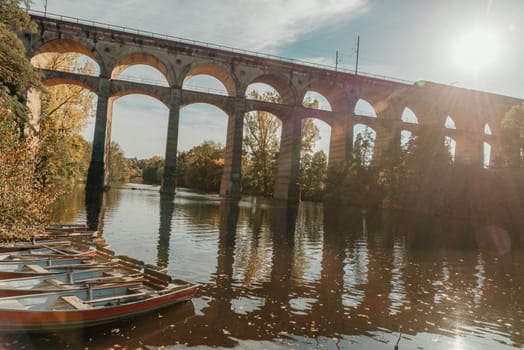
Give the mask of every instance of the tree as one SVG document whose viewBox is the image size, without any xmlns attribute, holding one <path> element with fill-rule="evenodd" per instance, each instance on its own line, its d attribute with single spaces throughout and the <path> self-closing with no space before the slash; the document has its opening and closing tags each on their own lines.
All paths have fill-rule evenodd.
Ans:
<svg viewBox="0 0 524 350">
<path fill-rule="evenodd" d="M 505 115 L 502 122 L 502 140 L 504 149 L 506 156 L 506 162 L 509 167 L 524 167 L 524 104 L 520 104 L 512 107 Z"/>
<path fill-rule="evenodd" d="M 39 173 L 37 153 L 33 145 L 24 136 L 23 131 L 27 127 L 29 119 L 28 109 L 26 105 L 26 98 L 28 89 L 38 89 L 41 84 L 39 74 L 26 57 L 23 45 L 11 28 L 18 30 L 30 29 L 30 19 L 27 13 L 20 8 L 21 1 L 0 0 L 0 7 L 0 214 L 0 239 L 7 240 L 28 238 L 39 229 L 35 226 L 41 224 L 46 220 L 46 209 L 53 198 L 44 192 L 42 178 Z"/>
<path fill-rule="evenodd" d="M 165 162 L 163 158 L 159 156 L 155 156 L 145 160 L 143 160 L 141 165 L 142 171 L 142 180 L 144 184 L 160 185 L 162 181 L 162 177 L 164 169 Z"/>
<path fill-rule="evenodd" d="M 194 147 L 188 151 L 179 153 L 177 163 L 178 174 L 177 178 L 179 182 L 178 185 L 182 187 L 186 187 L 215 192 L 219 191 L 224 164 L 224 155 L 225 149 L 221 144 L 211 141 L 205 141 L 201 144 Z"/>
<path fill-rule="evenodd" d="M 245 113 L 244 120 L 244 137 L 243 144 L 244 160 L 242 168 L 243 176 L 243 189 L 260 194 L 269 195 L 273 192 L 273 188 L 276 174 L 277 158 L 280 141 L 278 131 L 281 127 L 281 122 L 277 117 L 267 112 L 261 111 Z M 268 92 L 261 94 L 254 90 L 251 94 L 251 98 L 272 102 L 279 102 L 281 97 L 272 92 Z"/>
<path fill-rule="evenodd" d="M 41 85 L 41 77 L 37 69 L 35 69 L 25 55 L 25 48 L 15 33 L 10 30 L 10 28 L 18 30 L 31 29 L 30 17 L 25 11 L 20 8 L 22 1 L 16 0 L 0 0 L 0 128 L 8 128 L 15 127 L 19 133 L 25 128 L 28 121 L 28 109 L 26 105 L 26 100 L 27 92 L 31 89 L 38 89 Z"/>
<path fill-rule="evenodd" d="M 113 141 L 110 146 L 109 156 L 109 160 L 110 168 L 109 173 L 110 182 L 120 183 L 129 181 L 130 177 L 130 161 L 125 157 L 124 153 L 120 147 L 117 143 Z"/>
<path fill-rule="evenodd" d="M 324 185 L 324 179 L 326 175 L 327 167 L 327 156 L 323 153 L 313 153 L 316 142 L 320 140 L 320 133 L 318 129 L 311 118 L 302 120 L 301 127 L 301 139 L 300 168 L 299 179 L 301 195 L 301 199 L 306 200 L 320 200 Z M 317 107 L 318 101 L 307 98 L 304 104 L 308 107 Z"/>
<path fill-rule="evenodd" d="M 49 186 L 58 186 L 63 189 L 69 188 L 76 181 L 81 181 L 85 179 L 89 163 L 90 149 L 80 133 L 86 126 L 88 116 L 94 116 L 95 108 L 94 94 L 79 86 L 69 85 L 57 85 L 49 88 L 42 95 L 42 109 L 39 134 L 39 153 L 42 160 L 41 168 L 46 169 L 46 180 Z M 47 66 L 53 69 L 60 69 L 80 71 L 86 74 L 91 74 L 95 68 L 88 62 L 84 64 L 80 63 L 78 59 L 80 55 L 76 54 L 67 54 L 53 56 L 48 62 Z M 113 178 L 115 173 L 112 168 Z"/>
<path fill-rule="evenodd" d="M 301 200 L 310 200 L 317 201 L 321 199 L 324 188 L 324 182 L 327 170 L 327 156 L 323 151 L 319 151 L 311 155 L 308 153 L 303 156 L 301 162 L 300 180 Z"/>
<path fill-rule="evenodd" d="M 377 184 L 378 169 L 371 163 L 373 152 L 374 139 L 367 129 L 364 133 L 359 133 L 355 139 L 351 157 L 345 165 L 341 168 L 331 168 L 328 172 L 325 190 L 326 195 L 325 197 L 326 201 L 339 203 L 346 205 L 362 208 L 376 207 L 380 203 L 381 199 L 380 190 Z"/>
</svg>

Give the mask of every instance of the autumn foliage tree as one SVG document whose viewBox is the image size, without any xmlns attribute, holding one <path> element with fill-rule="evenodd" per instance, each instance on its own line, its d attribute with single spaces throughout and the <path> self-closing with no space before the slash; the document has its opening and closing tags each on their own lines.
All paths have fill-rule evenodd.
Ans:
<svg viewBox="0 0 524 350">
<path fill-rule="evenodd" d="M 29 15 L 20 8 L 21 1 L 11 0 L 1 0 L 0 5 L 0 214 L 0 239 L 7 240 L 26 238 L 32 235 L 37 229 L 37 225 L 45 222 L 47 205 L 54 199 L 45 193 L 38 167 L 37 151 L 32 140 L 28 139 L 24 133 L 29 124 L 29 113 L 26 103 L 27 90 L 40 88 L 40 75 L 25 56 L 25 50 L 21 42 L 12 30 L 30 29 L 31 25 Z"/>
<path fill-rule="evenodd" d="M 82 87 L 73 85 L 57 85 L 47 88 L 42 95 L 42 109 L 39 134 L 40 145 L 39 152 L 41 159 L 41 168 L 45 170 L 46 181 L 48 186 L 55 186 L 67 191 L 75 182 L 83 181 L 86 177 L 91 147 L 84 139 L 81 133 L 86 126 L 88 117 L 93 117 L 95 109 L 95 95 Z M 89 62 L 81 63 L 78 54 L 66 54 L 55 56 L 46 63 L 46 67 L 58 70 L 71 70 L 78 71 L 84 74 L 93 74 L 94 68 Z M 116 164 L 110 168 L 114 179 L 116 170 L 121 169 Z"/>
</svg>

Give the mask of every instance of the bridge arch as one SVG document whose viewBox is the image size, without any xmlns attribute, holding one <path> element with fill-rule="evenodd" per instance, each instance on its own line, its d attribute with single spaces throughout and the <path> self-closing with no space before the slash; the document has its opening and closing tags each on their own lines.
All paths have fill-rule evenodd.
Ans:
<svg viewBox="0 0 524 350">
<path fill-rule="evenodd" d="M 446 135 L 444 138 L 444 143 L 447 148 L 448 146 L 448 151 L 449 151 L 452 162 L 456 161 L 455 160 L 456 154 L 457 142 L 453 137 Z"/>
<path fill-rule="evenodd" d="M 225 103 L 218 103 L 216 100 L 203 98 L 194 98 L 196 99 L 191 99 L 187 100 L 180 106 L 182 110 L 183 109 L 188 107 L 190 108 L 194 107 L 198 105 L 208 105 L 220 110 L 220 111 L 225 113 L 228 114 L 229 112 L 227 108 L 227 104 Z"/>
<path fill-rule="evenodd" d="M 491 162 L 491 153 L 492 147 L 490 143 L 486 141 L 484 141 L 483 144 L 483 166 L 484 168 L 488 168 L 490 166 Z"/>
<path fill-rule="evenodd" d="M 41 68 L 45 68 L 57 55 L 61 55 L 69 53 L 75 53 L 86 56 L 97 65 L 98 75 L 104 75 L 105 71 L 105 63 L 102 55 L 97 50 L 93 43 L 89 41 L 82 42 L 78 40 L 74 40 L 65 38 L 60 38 L 47 41 L 33 50 L 30 54 L 32 64 L 37 67 Z"/>
<path fill-rule="evenodd" d="M 489 136 L 493 135 L 492 130 L 488 122 L 487 121 L 484 125 L 484 130 L 483 128 L 484 135 L 491 135 Z"/>
<path fill-rule="evenodd" d="M 348 101 L 348 97 L 344 88 L 341 84 L 330 82 L 325 81 L 318 79 L 313 79 L 308 85 L 303 95 L 302 100 L 303 100 L 309 95 L 313 94 L 318 97 L 321 96 L 321 106 L 329 106 L 329 108 L 319 108 L 325 110 L 336 112 L 345 112 L 349 110 L 350 103 Z"/>
<path fill-rule="evenodd" d="M 202 75 L 212 77 L 217 80 L 222 84 L 226 91 L 228 96 L 237 96 L 237 88 L 238 84 L 234 76 L 231 72 L 229 68 L 225 67 L 221 64 L 217 63 L 202 63 L 198 64 L 188 65 L 185 69 L 181 76 L 183 86 L 192 78 Z"/>
<path fill-rule="evenodd" d="M 185 93 L 181 104 L 181 108 L 195 104 L 208 104 L 218 108 L 228 114 L 228 103 L 227 99 L 223 98 L 217 98 L 214 96 L 207 94 L 197 94 Z"/>
<path fill-rule="evenodd" d="M 282 75 L 278 74 L 262 74 L 249 81 L 246 89 L 245 94 L 247 94 L 249 90 L 249 86 L 258 83 L 266 84 L 272 88 L 278 93 L 282 100 L 281 103 L 289 105 L 296 105 L 298 101 L 296 92 L 290 79 Z"/>
<path fill-rule="evenodd" d="M 229 117 L 227 111 L 219 106 L 205 102 L 193 102 L 182 106 L 180 110 L 179 143 L 181 151 L 186 151 L 193 147 L 200 145 L 206 141 L 213 141 L 226 147 L 227 126 Z M 200 127 L 205 124 L 205 128 Z"/>
<path fill-rule="evenodd" d="M 135 86 L 130 86 L 124 85 L 114 84 L 112 94 L 110 97 L 115 101 L 123 97 L 130 95 L 145 95 L 153 98 L 159 101 L 163 104 L 168 108 L 170 108 L 170 104 L 169 95 L 154 91 L 152 89 L 142 88 Z"/>
<path fill-rule="evenodd" d="M 133 66 L 144 65 L 152 68 L 159 72 L 164 77 L 166 81 L 168 86 L 172 86 L 174 84 L 175 78 L 174 72 L 170 69 L 168 64 L 156 56 L 149 53 L 143 52 L 135 52 L 131 53 L 125 53 L 121 55 L 117 58 L 116 62 L 112 69 L 111 74 L 111 79 L 118 79 L 125 70 Z"/>
<path fill-rule="evenodd" d="M 400 147 L 402 151 L 404 151 L 408 150 L 409 145 L 410 141 L 414 138 L 414 135 L 412 131 L 411 130 L 403 129 L 400 133 Z"/>
<path fill-rule="evenodd" d="M 332 107 L 330 101 L 325 96 L 318 92 L 313 90 L 308 90 L 304 96 L 302 103 L 303 106 L 307 108 L 322 110 L 327 111 L 332 111 Z"/>
<path fill-rule="evenodd" d="M 501 143 L 493 134 L 490 124 L 486 120 L 482 131 L 483 147 L 483 164 L 484 168 L 488 168 L 492 165 L 497 165 L 501 161 L 503 157 L 501 147 L 502 149 Z"/>
<path fill-rule="evenodd" d="M 98 86 L 91 83 L 91 81 L 81 81 L 80 79 L 76 79 L 72 77 L 50 77 L 52 78 L 47 78 L 43 80 L 43 84 L 48 87 L 60 85 L 72 85 L 80 87 L 89 91 L 95 94 L 99 93 L 98 92 Z"/>
<path fill-rule="evenodd" d="M 354 109 L 354 114 L 360 116 L 375 118 L 379 117 L 378 116 L 373 106 L 366 100 L 362 98 L 359 98 L 356 103 Z"/>
<path fill-rule="evenodd" d="M 268 113 L 274 116 L 280 120 L 282 123 L 282 120 L 286 118 L 285 117 L 283 111 L 276 106 L 272 106 L 271 104 L 260 103 L 262 104 L 257 104 L 249 106 L 248 107 L 245 111 L 245 113 L 262 112 Z"/>
<path fill-rule="evenodd" d="M 452 117 L 449 114 L 446 118 L 445 122 L 444 124 L 445 128 L 450 129 L 457 129 L 456 124 Z"/>
<path fill-rule="evenodd" d="M 138 89 L 126 89 L 113 94 L 109 99 L 107 114 L 108 123 L 107 121 L 106 141 L 108 146 L 113 141 L 117 142 L 125 154 L 144 159 L 159 156 L 164 157 L 167 146 L 168 132 L 169 108 L 165 101 L 162 101 L 161 96 L 156 96 L 149 91 Z M 140 132 L 135 134 L 130 134 L 128 130 L 140 130 Z M 111 169 L 111 163 L 106 165 Z"/>
<path fill-rule="evenodd" d="M 415 124 L 419 124 L 419 119 L 412 109 L 407 106 L 403 109 L 403 111 L 401 117 L 402 122 L 406 123 Z"/>
<path fill-rule="evenodd" d="M 354 125 L 353 130 L 353 149 L 358 152 L 360 149 L 360 154 L 355 154 L 356 157 L 358 157 L 363 165 L 368 166 L 370 165 L 374 158 L 375 148 L 375 143 L 377 135 L 377 131 L 373 128 L 365 124 L 359 123 Z"/>
</svg>

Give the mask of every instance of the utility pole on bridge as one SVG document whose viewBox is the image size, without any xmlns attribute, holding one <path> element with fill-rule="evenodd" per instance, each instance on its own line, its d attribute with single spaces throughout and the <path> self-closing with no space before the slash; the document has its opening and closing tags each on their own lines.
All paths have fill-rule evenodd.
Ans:
<svg viewBox="0 0 524 350">
<path fill-rule="evenodd" d="M 359 56 L 359 47 L 360 41 L 360 37 L 358 34 L 357 39 L 357 41 L 356 56 L 355 74 L 356 76 L 358 73 Z"/>
</svg>

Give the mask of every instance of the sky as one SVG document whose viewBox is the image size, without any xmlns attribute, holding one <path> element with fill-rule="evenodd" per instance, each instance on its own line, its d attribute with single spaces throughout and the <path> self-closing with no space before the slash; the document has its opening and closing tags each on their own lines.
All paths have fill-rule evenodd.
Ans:
<svg viewBox="0 0 524 350">
<path fill-rule="evenodd" d="M 147 0 L 89 0 L 47 0 L 47 12 L 122 26 L 275 55 L 320 63 L 334 66 L 337 50 L 339 54 L 339 67 L 355 70 L 357 36 L 360 37 L 358 71 L 413 81 L 424 80 L 471 89 L 476 89 L 524 99 L 524 71 L 520 69 L 524 61 L 524 20 L 524 1 L 520 0 L 329 0 Z M 154 155 L 164 155 L 168 112 L 163 104 L 147 96 L 134 95 L 120 98 L 114 104 L 112 139 L 118 142 L 128 157 L 148 158 Z M 225 143 L 227 119 L 225 113 L 215 107 L 203 104 L 185 106 L 181 112 L 178 150 L 186 150 L 206 140 Z M 162 81 L 163 77 L 152 69 L 139 66 L 130 68 L 123 73 L 131 79 L 137 78 Z M 316 148 L 327 151 L 329 142 L 329 127 L 318 122 L 322 138 Z M 212 78 L 196 77 L 188 83 L 197 86 L 221 88 Z M 33 0 L 32 9 L 44 11 L 44 0 Z M 92 119 L 85 133 L 88 140 L 92 139 Z"/>
</svg>

